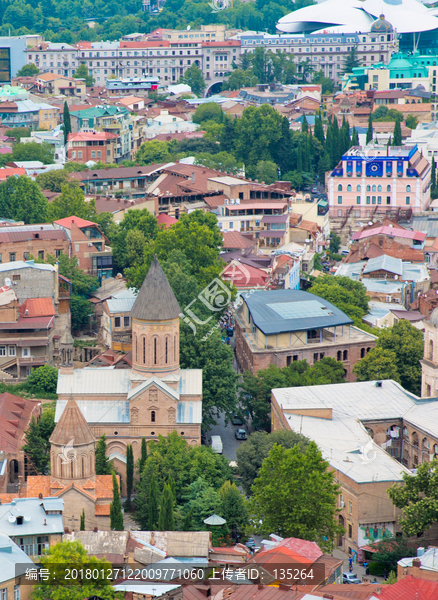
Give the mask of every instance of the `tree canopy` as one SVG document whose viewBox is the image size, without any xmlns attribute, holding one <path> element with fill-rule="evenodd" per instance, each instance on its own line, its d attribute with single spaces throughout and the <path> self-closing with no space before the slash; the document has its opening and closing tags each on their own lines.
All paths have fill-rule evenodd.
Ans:
<svg viewBox="0 0 438 600">
<path fill-rule="evenodd" d="M 362 320 L 363 316 L 369 312 L 368 305 L 368 298 L 366 294 L 366 288 L 361 282 L 353 280 L 348 277 L 324 275 L 315 280 L 309 290 L 309 292 L 314 294 L 329 301 L 346 314 L 352 319 L 357 327 L 363 327 Z"/>
<path fill-rule="evenodd" d="M 45 196 L 41 192 L 39 185 L 27 176 L 23 175 L 18 177 L 10 177 L 0 184 L 0 214 L 5 218 L 12 219 L 16 221 L 23 221 L 27 224 L 39 223 L 43 223 L 47 222 L 48 212 L 48 202 Z"/>
<path fill-rule="evenodd" d="M 28 428 L 25 433 L 25 444 L 22 448 L 30 461 L 30 471 L 35 469 L 38 475 L 46 475 L 50 466 L 50 444 L 49 440 L 55 426 L 55 404 L 44 404 L 41 416 L 37 422 L 33 416 Z"/>
<path fill-rule="evenodd" d="M 192 92 L 198 97 L 202 96 L 205 88 L 205 81 L 202 72 L 194 62 L 184 73 L 180 80 L 180 82 L 190 86 Z"/>
<path fill-rule="evenodd" d="M 38 175 L 35 179 L 38 184 L 42 190 L 49 190 L 53 192 L 60 192 L 63 185 L 69 183 L 73 185 L 73 181 L 70 180 L 70 176 L 68 172 L 63 169 L 55 170 L 47 171 Z"/>
<path fill-rule="evenodd" d="M 82 63 L 77 67 L 75 72 L 73 75 L 74 78 L 80 79 L 84 79 L 85 81 L 86 87 L 90 87 L 94 85 L 94 80 L 92 76 L 89 72 L 87 67 L 85 63 Z"/>
<path fill-rule="evenodd" d="M 353 367 L 353 371 L 359 381 L 367 381 L 391 379 L 400 383 L 400 375 L 397 366 L 397 358 L 395 352 L 378 347 L 375 347 L 368 352 L 366 356 L 356 363 L 357 364 Z"/>
<path fill-rule="evenodd" d="M 94 198 L 86 202 L 83 192 L 77 185 L 73 185 L 69 182 L 61 185 L 61 193 L 49 206 L 49 219 L 53 221 L 72 216 L 73 215 L 80 218 L 93 221 L 96 217 L 96 207 Z"/>
<path fill-rule="evenodd" d="M 259 474 L 252 488 L 253 495 L 249 504 L 255 530 L 264 534 L 275 533 L 284 537 L 294 537 L 316 542 L 323 551 L 329 552 L 333 550 L 335 537 L 345 531 L 338 523 L 337 500 L 340 488 L 335 482 L 335 473 L 328 470 L 328 462 L 324 460 L 316 444 L 312 440 L 303 453 L 299 446 L 294 446 L 288 449 L 275 444 L 263 462 Z"/>
<path fill-rule="evenodd" d="M 18 143 L 14 146 L 12 154 L 12 161 L 39 161 L 45 164 L 54 164 L 54 147 L 47 142 L 40 143 L 36 142 Z"/>
</svg>

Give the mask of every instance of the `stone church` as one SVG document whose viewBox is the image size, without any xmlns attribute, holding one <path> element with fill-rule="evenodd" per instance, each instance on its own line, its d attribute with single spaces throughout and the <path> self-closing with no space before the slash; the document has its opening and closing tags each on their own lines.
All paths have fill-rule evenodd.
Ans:
<svg viewBox="0 0 438 600">
<path fill-rule="evenodd" d="M 67 347 L 62 349 L 62 360 L 58 380 L 58 397 L 55 421 L 61 424 L 65 410 L 75 403 L 95 438 L 105 434 L 107 439 L 107 453 L 122 477 L 122 481 L 126 481 L 126 445 L 132 444 L 135 461 L 140 457 L 141 438 L 145 437 L 146 441 L 157 440 L 159 435 L 165 436 L 174 431 L 185 438 L 190 445 L 200 445 L 202 410 L 202 369 L 179 369 L 179 317 L 181 310 L 159 262 L 155 257 L 136 299 L 131 312 L 132 330 L 132 369 L 118 369 L 107 367 L 74 369 L 71 356 Z M 65 437 L 60 441 L 58 434 L 55 439 L 66 444 L 70 441 Z"/>
</svg>

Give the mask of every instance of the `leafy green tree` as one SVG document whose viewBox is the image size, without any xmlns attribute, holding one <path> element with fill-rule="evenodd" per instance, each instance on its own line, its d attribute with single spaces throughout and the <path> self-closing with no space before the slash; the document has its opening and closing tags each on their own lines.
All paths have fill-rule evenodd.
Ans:
<svg viewBox="0 0 438 600">
<path fill-rule="evenodd" d="M 301 132 L 307 134 L 309 130 L 307 119 L 305 114 L 303 114 L 301 126 Z"/>
<path fill-rule="evenodd" d="M 184 489 L 182 497 L 182 514 L 184 521 L 191 512 L 192 516 L 191 520 L 196 531 L 204 530 L 205 526 L 203 520 L 218 512 L 220 501 L 219 493 L 216 490 L 200 477 Z"/>
<path fill-rule="evenodd" d="M 232 531 L 239 537 L 243 534 L 248 522 L 248 512 L 244 498 L 234 482 L 226 481 L 218 491 L 220 502 L 218 511 L 221 517 L 225 519 L 228 527 Z"/>
<path fill-rule="evenodd" d="M 71 123 L 71 119 L 67 101 L 64 101 L 63 114 L 63 124 L 64 140 L 64 144 L 67 144 L 68 135 L 72 132 Z"/>
<path fill-rule="evenodd" d="M 94 222 L 98 225 L 100 230 L 101 230 L 111 243 L 115 236 L 116 230 L 116 225 L 112 213 L 104 211 L 98 214 L 94 218 Z"/>
<path fill-rule="evenodd" d="M 107 448 L 106 441 L 106 437 L 104 433 L 98 440 L 96 445 L 95 458 L 95 467 L 96 475 L 108 475 L 112 473 L 112 467 L 110 462 L 106 454 Z"/>
<path fill-rule="evenodd" d="M 47 580 L 41 580 L 32 588 L 32 600 L 45 600 L 49 598 L 53 600 L 65 600 L 67 595 L 69 600 L 83 600 L 83 598 L 98 597 L 104 600 L 116 600 L 119 596 L 113 587 L 112 582 L 106 575 L 112 566 L 106 559 L 99 559 L 94 556 L 90 556 L 82 545 L 80 541 L 63 541 L 49 548 L 39 559 L 42 567 L 48 569 L 50 575 Z M 68 574 L 65 568 L 66 564 L 79 570 L 89 568 L 96 569 L 96 576 L 91 579 L 72 580 L 68 578 Z"/>
<path fill-rule="evenodd" d="M 55 394 L 57 389 L 58 374 L 58 370 L 54 367 L 48 364 L 42 366 L 32 369 L 32 370 L 26 382 L 26 388 L 31 389 L 38 390 L 38 392 L 46 392 L 50 394 Z"/>
<path fill-rule="evenodd" d="M 172 476 L 169 473 L 168 481 L 167 483 L 171 492 L 173 500 L 173 505 L 175 509 L 176 506 L 176 493 L 175 482 Z"/>
<path fill-rule="evenodd" d="M 169 146 L 168 142 L 152 140 L 143 143 L 138 150 L 136 154 L 136 161 L 141 165 L 145 165 L 159 163 L 165 163 L 170 162 L 171 156 L 169 153 Z"/>
<path fill-rule="evenodd" d="M 396 120 L 394 128 L 393 137 L 393 146 L 401 146 L 402 144 L 401 124 L 400 120 Z"/>
<path fill-rule="evenodd" d="M 418 119 L 417 117 L 412 115 L 413 114 L 408 114 L 405 121 L 406 126 L 410 128 L 411 129 L 416 129 L 416 128 L 418 124 Z"/>
<path fill-rule="evenodd" d="M 344 532 L 337 519 L 337 499 L 340 487 L 335 483 L 335 473 L 328 470 L 328 462 L 324 460 L 316 444 L 312 440 L 303 453 L 298 446 L 287 449 L 277 445 L 273 446 L 263 463 L 252 490 L 251 507 L 256 522 L 260 520 L 261 524 L 258 528 L 264 532 L 273 532 L 284 537 L 294 537 L 316 542 L 324 552 L 332 552 L 336 536 Z"/>
<path fill-rule="evenodd" d="M 5 218 L 22 221 L 27 224 L 40 223 L 47 222 L 48 204 L 47 200 L 41 191 L 37 183 L 24 175 L 17 177 L 10 177 L 0 184 L 0 214 Z"/>
<path fill-rule="evenodd" d="M 85 511 L 83 508 L 82 511 L 80 519 L 80 531 L 85 531 Z"/>
<path fill-rule="evenodd" d="M 40 143 L 36 142 L 18 143 L 14 146 L 12 154 L 12 161 L 39 161 L 45 164 L 54 164 L 54 147 L 47 142 Z"/>
<path fill-rule="evenodd" d="M 300 451 L 304 451 L 310 441 L 307 438 L 293 431 L 287 430 L 279 430 L 271 433 L 264 431 L 258 431 L 251 433 L 246 441 L 238 446 L 236 451 L 237 459 L 237 471 L 244 491 L 247 496 L 251 496 L 251 490 L 255 480 L 258 476 L 261 467 L 264 460 L 268 455 L 274 444 L 287 448 L 298 446 Z"/>
<path fill-rule="evenodd" d="M 418 536 L 428 530 L 432 525 L 438 521 L 438 459 L 435 459 L 430 462 L 425 462 L 419 465 L 415 475 L 403 473 L 403 484 L 395 484 L 388 489 L 388 494 L 394 505 L 403 511 L 403 516 L 399 519 L 402 531 L 407 537 Z"/>
<path fill-rule="evenodd" d="M 143 470 L 147 457 L 147 446 L 145 437 L 142 437 L 141 444 L 141 453 L 139 463 L 139 477 L 141 478 Z"/>
<path fill-rule="evenodd" d="M 323 71 L 319 71 L 313 75 L 312 82 L 321 85 L 321 93 L 324 95 L 329 94 L 333 94 L 334 90 L 335 84 L 333 80 L 329 78 L 324 76 Z"/>
<path fill-rule="evenodd" d="M 215 102 L 209 102 L 204 104 L 199 105 L 194 114 L 192 120 L 194 123 L 201 124 L 206 121 L 214 121 L 218 123 L 222 123 L 224 116 L 221 106 Z"/>
<path fill-rule="evenodd" d="M 120 531 L 124 530 L 122 507 L 120 496 L 119 483 L 116 474 L 112 471 L 113 494 L 113 498 L 110 505 L 110 524 L 111 530 Z"/>
<path fill-rule="evenodd" d="M 68 279 L 72 282 L 74 296 L 75 295 L 86 297 L 99 287 L 98 279 L 83 272 L 78 266 L 78 259 L 74 256 L 70 258 L 65 254 L 61 253 L 58 258 L 48 254 L 46 262 L 53 265 L 58 262 L 59 273 Z"/>
<path fill-rule="evenodd" d="M 94 80 L 92 76 L 89 72 L 87 67 L 85 63 L 81 63 L 73 75 L 74 78 L 80 79 L 84 79 L 85 81 L 86 87 L 92 87 L 94 83 Z"/>
<path fill-rule="evenodd" d="M 55 426 L 55 407 L 51 404 L 43 406 L 42 414 L 38 422 L 33 416 L 24 437 L 25 441 L 23 449 L 31 463 L 31 467 L 37 470 L 37 474 L 47 475 L 50 465 L 50 438 Z"/>
<path fill-rule="evenodd" d="M 38 184 L 42 190 L 49 190 L 53 192 L 61 192 L 62 186 L 67 184 L 74 185 L 74 182 L 70 180 L 69 173 L 63 169 L 61 170 L 55 170 L 47 171 L 38 175 L 35 179 Z"/>
<path fill-rule="evenodd" d="M 232 71 L 227 81 L 223 83 L 222 89 L 227 90 L 238 90 L 247 87 L 253 86 L 259 83 L 258 77 L 254 73 L 253 71 L 249 69 L 245 70 L 241 69 L 237 69 Z"/>
<path fill-rule="evenodd" d="M 388 572 L 392 569 L 397 570 L 397 565 L 398 561 L 404 558 L 413 557 L 417 555 L 416 548 L 414 544 L 408 538 L 403 535 L 395 537 L 386 537 L 373 543 L 373 551 L 375 548 L 375 553 L 373 553 L 373 562 L 379 562 L 383 567 L 382 572 L 385 568 Z"/>
<path fill-rule="evenodd" d="M 255 165 L 260 161 L 273 161 L 273 157 L 277 149 L 277 145 L 282 136 L 282 117 L 279 112 L 269 105 L 265 104 L 260 107 L 249 106 L 244 111 L 241 118 L 237 120 L 235 125 L 234 154 L 238 160 L 244 161 L 246 167 Z"/>
<path fill-rule="evenodd" d="M 255 167 L 255 171 L 258 179 L 268 185 L 273 183 L 278 180 L 278 166 L 274 162 L 270 161 L 259 161 Z"/>
<path fill-rule="evenodd" d="M 400 377 L 400 382 L 403 387 L 414 394 L 421 395 L 421 368 L 420 361 L 423 357 L 424 351 L 424 344 L 422 332 L 414 327 L 409 321 L 404 319 L 399 321 L 392 328 L 387 328 L 381 332 L 377 341 L 376 347 L 393 352 L 396 357 L 396 364 Z"/>
<path fill-rule="evenodd" d="M 95 200 L 86 201 L 82 190 L 77 186 L 67 183 L 61 186 L 61 193 L 49 206 L 49 218 L 53 221 L 68 217 L 73 216 L 92 221 L 96 216 L 96 209 Z"/>
<path fill-rule="evenodd" d="M 370 113 L 368 121 L 368 127 L 366 135 L 366 144 L 367 144 L 372 141 L 373 137 L 372 117 L 372 114 Z"/>
<path fill-rule="evenodd" d="M 314 132 L 314 136 L 319 140 L 322 145 L 324 145 L 325 141 L 325 139 L 322 121 L 322 116 L 320 112 L 319 113 L 315 119 Z"/>
<path fill-rule="evenodd" d="M 195 481 L 198 477 L 202 477 L 209 485 L 216 489 L 220 488 L 227 480 L 231 480 L 233 476 L 228 459 L 224 456 L 218 454 L 209 446 L 202 445 L 190 447 L 189 452 L 190 460 L 188 481 Z"/>
<path fill-rule="evenodd" d="M 158 531 L 172 531 L 175 529 L 174 520 L 174 499 L 172 491 L 169 485 L 166 484 L 161 498 L 159 515 L 158 524 Z"/>
<path fill-rule="evenodd" d="M 6 136 L 15 138 L 18 143 L 22 137 L 26 137 L 26 138 L 30 137 L 30 129 L 25 127 L 16 127 L 18 128 L 8 129 L 4 132 Z"/>
<path fill-rule="evenodd" d="M 90 318 L 94 313 L 94 311 L 88 299 L 76 294 L 72 294 L 70 305 L 71 313 L 72 328 L 75 332 L 88 326 Z"/>
<path fill-rule="evenodd" d="M 368 298 L 366 294 L 366 288 L 361 282 L 355 281 L 347 277 L 325 275 L 316 279 L 310 288 L 309 291 L 317 296 L 326 299 L 348 315 L 354 322 L 357 327 L 362 327 L 362 317 L 369 312 L 368 305 Z"/>
<path fill-rule="evenodd" d="M 349 53 L 347 55 L 344 59 L 342 67 L 342 74 L 349 74 L 353 73 L 353 68 L 357 68 L 362 66 L 362 64 L 358 54 L 358 45 L 353 45 L 350 49 Z"/>
<path fill-rule="evenodd" d="M 190 86 L 191 90 L 196 96 L 201 97 L 203 94 L 205 87 L 205 81 L 201 71 L 194 62 L 185 72 L 183 76 L 181 77 L 180 82 Z"/>
<path fill-rule="evenodd" d="M 235 157 L 227 152 L 222 151 L 214 154 L 201 153 L 196 155 L 195 160 L 195 164 L 204 166 L 211 169 L 215 169 L 229 174 L 236 175 L 242 171 L 244 163 L 236 161 Z"/>
<path fill-rule="evenodd" d="M 203 153 L 210 155 L 215 154 L 219 152 L 219 148 L 216 142 L 203 137 L 204 138 L 186 138 L 177 142 L 171 151 L 177 155 L 184 154 L 188 156 L 196 155 L 198 156 Z M 201 105 L 202 107 L 206 105 Z"/>
<path fill-rule="evenodd" d="M 64 170 L 68 172 L 79 172 L 83 171 L 87 169 L 87 167 L 85 163 L 80 163 L 73 161 L 69 162 L 64 165 Z"/>
<path fill-rule="evenodd" d="M 30 63 L 25 65 L 20 69 L 19 69 L 17 73 L 17 77 L 31 77 L 38 74 L 40 72 L 37 66 L 33 63 Z"/>
<path fill-rule="evenodd" d="M 157 529 L 159 518 L 158 492 L 155 475 L 154 473 L 150 482 L 149 493 L 149 497 L 147 505 L 147 518 L 146 531 L 153 531 Z"/>
<path fill-rule="evenodd" d="M 117 267 L 121 269 L 142 265 L 144 262 L 144 245 L 148 242 L 154 239 L 158 231 L 157 219 L 146 209 L 141 210 L 131 210 L 126 212 L 124 217 L 120 224 L 115 228 L 112 242 L 113 256 Z M 138 257 L 142 254 L 140 261 Z"/>
<path fill-rule="evenodd" d="M 330 235 L 330 251 L 336 254 L 338 253 L 341 245 L 341 240 L 340 236 L 339 236 L 333 232 L 331 232 Z"/>
<path fill-rule="evenodd" d="M 133 487 L 134 463 L 132 444 L 127 444 L 126 453 L 126 475 L 127 497 L 126 507 L 129 511 L 131 508 L 131 498 Z"/>
<path fill-rule="evenodd" d="M 193 509 L 192 509 L 187 512 L 187 513 L 183 521 L 182 528 L 181 526 L 181 531 L 187 532 L 188 531 L 193 531 L 194 527 L 193 518 Z"/>
<path fill-rule="evenodd" d="M 353 128 L 351 142 L 351 146 L 359 146 L 359 140 L 358 133 L 354 125 Z"/>
<path fill-rule="evenodd" d="M 397 366 L 397 358 L 395 353 L 390 350 L 385 350 L 379 347 L 375 347 L 363 358 L 357 362 L 353 369 L 353 371 L 359 381 L 366 381 L 391 379 L 400 383 L 400 375 Z"/>
</svg>

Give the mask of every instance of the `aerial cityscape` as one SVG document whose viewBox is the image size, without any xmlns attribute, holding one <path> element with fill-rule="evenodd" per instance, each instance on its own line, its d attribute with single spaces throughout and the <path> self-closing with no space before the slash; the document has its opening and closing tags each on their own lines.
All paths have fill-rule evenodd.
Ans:
<svg viewBox="0 0 438 600">
<path fill-rule="evenodd" d="M 409 0 L 130 0 L 119 2 L 47 0 L 37 3 L 9 0 L 0 5 L 0 600 L 438 600 L 438 4 Z"/>
</svg>

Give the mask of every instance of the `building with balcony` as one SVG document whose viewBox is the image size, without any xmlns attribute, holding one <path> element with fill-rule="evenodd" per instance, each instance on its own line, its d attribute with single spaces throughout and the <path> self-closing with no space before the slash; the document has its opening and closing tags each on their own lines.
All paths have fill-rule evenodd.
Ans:
<svg viewBox="0 0 438 600">
<path fill-rule="evenodd" d="M 128 94 L 132 95 L 133 93 L 146 95 L 149 93 L 157 90 L 160 82 L 159 77 L 135 77 L 133 78 L 129 78 L 109 79 L 105 82 L 105 86 L 110 96 L 122 96 Z"/>
<path fill-rule="evenodd" d="M 343 362 L 346 381 L 354 381 L 355 377 L 352 370 L 357 361 L 364 357 L 369 350 L 375 346 L 376 337 L 353 326 L 350 318 L 329 302 L 306 292 L 290 289 L 285 290 L 257 291 L 246 298 L 236 314 L 236 355 L 240 368 L 255 373 L 273 364 L 281 368 L 290 365 L 293 361 L 306 360 L 310 366 L 325 357 L 330 357 Z"/>
<path fill-rule="evenodd" d="M 47 72 L 56 73 L 65 77 L 72 77 L 79 63 L 77 59 L 78 52 L 77 48 L 69 44 L 63 43 L 45 42 L 43 41 L 36 45 L 25 50 L 26 64 L 35 64 L 42 73 Z"/>
<path fill-rule="evenodd" d="M 52 129 L 57 126 L 58 122 L 59 108 L 43 103 L 35 103 L 30 100 L 23 100 L 18 102 L 8 102 L 0 103 L 0 112 L 1 124 L 9 128 L 20 127 L 26 127 L 32 130 L 39 129 Z"/>
<path fill-rule="evenodd" d="M 85 96 L 86 92 L 86 85 L 84 80 L 67 77 L 53 72 L 47 72 L 36 75 L 35 86 L 38 92 L 43 94 L 52 95 L 79 96 Z"/>
<path fill-rule="evenodd" d="M 327 179 L 328 197 L 332 230 L 345 236 L 346 232 L 353 232 L 363 225 L 362 221 L 390 218 L 396 221 L 403 219 L 408 220 L 412 214 L 424 212 L 430 204 L 431 165 L 421 154 L 416 145 L 412 146 L 393 147 L 370 145 L 364 148 L 356 147 L 350 148 Z M 348 224 L 349 230 L 344 226 Z"/>
<path fill-rule="evenodd" d="M 111 164 L 115 163 L 116 148 L 118 136 L 115 134 L 104 132 L 90 131 L 92 132 L 85 132 L 71 133 L 68 135 L 67 148 L 67 159 L 85 163 L 89 161 L 98 161 Z"/>
<path fill-rule="evenodd" d="M 49 254 L 57 258 L 62 253 L 69 256 L 70 242 L 67 234 L 63 231 L 50 224 L 38 225 L 25 225 L 5 226 L 0 229 L 0 263 L 6 262 L 27 261 L 32 256 L 40 260 L 46 260 Z"/>
<path fill-rule="evenodd" d="M 131 351 L 132 347 L 132 334 L 131 311 L 137 296 L 136 290 L 130 289 L 126 289 L 115 293 L 103 303 L 103 311 L 101 321 L 101 328 L 100 332 L 103 343 L 109 348 L 113 350 L 126 353 Z"/>
<path fill-rule="evenodd" d="M 60 220 L 54 221 L 54 226 L 59 229 L 65 231 L 70 240 L 71 246 L 71 255 L 76 257 L 78 261 L 78 266 L 85 272 L 91 275 L 98 277 L 100 283 L 108 277 L 112 277 L 113 271 L 113 260 L 111 250 L 105 243 L 109 242 L 96 223 L 75 216 L 71 216 Z"/>
<path fill-rule="evenodd" d="M 175 115 L 169 114 L 168 110 L 163 109 L 158 116 L 147 120 L 147 127 L 144 132 L 146 139 L 151 139 L 156 137 L 157 135 L 190 132 L 194 132 L 198 129 L 198 125 L 189 121 L 187 121 Z"/>
<path fill-rule="evenodd" d="M 34 569 L 37 567 L 30 558 L 4 533 L 0 533 L 0 559 L 2 566 L 0 573 L 0 593 L 1 597 L 6 599 L 11 598 L 22 600 L 27 600 L 31 598 L 32 586 L 24 584 L 24 577 L 27 569 Z"/>
</svg>

